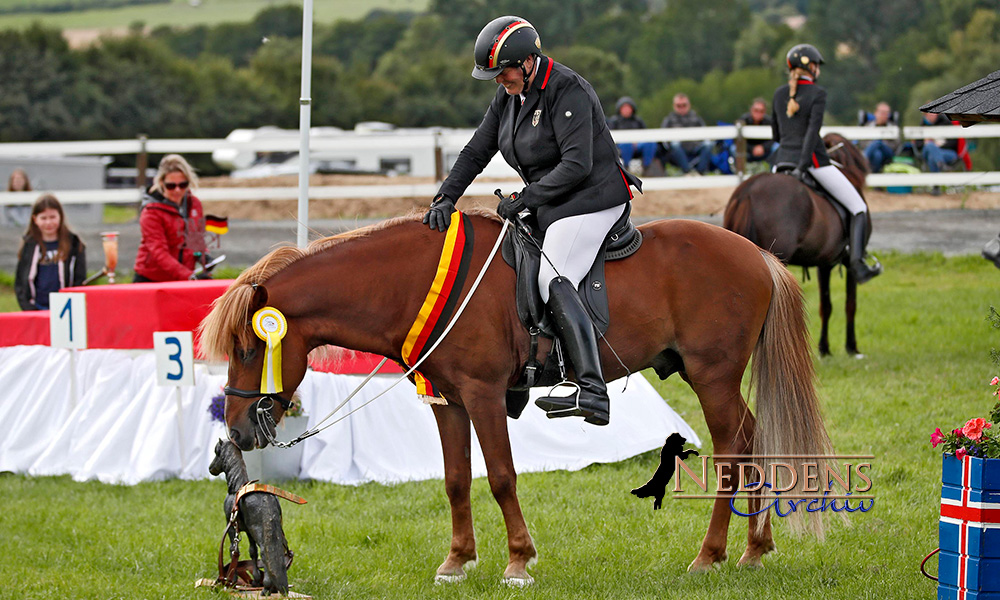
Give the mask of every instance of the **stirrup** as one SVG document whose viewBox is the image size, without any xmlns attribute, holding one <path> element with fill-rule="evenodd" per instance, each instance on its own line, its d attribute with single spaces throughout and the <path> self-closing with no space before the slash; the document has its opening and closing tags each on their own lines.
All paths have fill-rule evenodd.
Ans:
<svg viewBox="0 0 1000 600">
<path fill-rule="evenodd" d="M 549 418 L 555 418 L 582 415 L 582 409 L 579 404 L 581 389 L 578 383 L 565 379 L 551 387 L 546 395 L 536 399 L 535 405 L 544 410 Z M 554 392 L 562 388 L 568 388 L 574 391 L 570 394 L 566 395 L 554 395 Z"/>
<path fill-rule="evenodd" d="M 565 380 L 551 387 L 547 396 L 540 397 L 535 402 L 536 406 L 545 410 L 548 419 L 578 416 L 583 417 L 586 423 L 601 426 L 609 424 L 609 415 L 607 410 L 603 410 L 591 408 L 586 408 L 580 405 L 580 398 L 583 390 L 576 382 Z M 566 396 L 554 396 L 552 392 L 561 387 L 568 387 L 574 390 L 573 394 Z"/>
</svg>

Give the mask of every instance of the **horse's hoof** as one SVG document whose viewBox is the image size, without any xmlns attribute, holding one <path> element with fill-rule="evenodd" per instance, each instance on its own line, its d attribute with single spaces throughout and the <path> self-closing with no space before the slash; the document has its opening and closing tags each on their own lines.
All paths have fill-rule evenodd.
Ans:
<svg viewBox="0 0 1000 600">
<path fill-rule="evenodd" d="M 718 560 L 712 560 L 699 556 L 690 564 L 687 570 L 688 573 L 706 573 L 722 565 L 720 564 L 728 558 L 724 553 Z"/>
<path fill-rule="evenodd" d="M 502 581 L 504 585 L 510 587 L 521 588 L 529 586 L 534 583 L 534 579 L 529 575 L 525 574 L 525 575 L 517 577 L 510 576 L 512 577 L 505 576 Z"/>
<path fill-rule="evenodd" d="M 738 562 L 737 566 L 740 568 L 745 568 L 758 569 L 763 568 L 762 556 L 757 554 L 751 555 L 745 553 Z"/>
<path fill-rule="evenodd" d="M 867 358 L 864 354 L 859 352 L 852 353 L 852 357 L 859 360 Z"/>
<path fill-rule="evenodd" d="M 434 580 L 435 585 L 458 583 L 465 580 L 467 576 L 463 571 L 462 573 L 450 574 L 436 574 Z"/>
</svg>

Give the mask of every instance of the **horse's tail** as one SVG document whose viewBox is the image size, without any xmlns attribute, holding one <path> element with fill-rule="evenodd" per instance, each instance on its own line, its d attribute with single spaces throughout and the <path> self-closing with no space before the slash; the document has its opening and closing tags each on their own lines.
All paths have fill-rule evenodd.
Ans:
<svg viewBox="0 0 1000 600">
<path fill-rule="evenodd" d="M 815 386 L 815 377 L 802 292 L 794 276 L 772 253 L 761 251 L 772 278 L 772 299 L 752 359 L 752 381 L 755 389 L 756 427 L 754 442 L 754 455 L 759 457 L 768 477 L 770 464 L 779 462 L 793 465 L 799 477 L 799 485 L 788 494 L 801 493 L 803 475 L 801 462 L 816 462 L 820 483 L 826 480 L 823 457 L 832 454 L 832 447 L 825 427 Z M 819 537 L 823 537 L 823 524 L 820 518 L 803 519 L 806 507 L 804 503 L 787 518 L 795 530 L 808 529 Z M 764 519 L 758 519 L 758 525 L 763 528 Z M 782 503 L 784 513 L 788 508 L 787 503 Z M 779 483 L 772 481 L 771 485 L 777 487 Z"/>
</svg>

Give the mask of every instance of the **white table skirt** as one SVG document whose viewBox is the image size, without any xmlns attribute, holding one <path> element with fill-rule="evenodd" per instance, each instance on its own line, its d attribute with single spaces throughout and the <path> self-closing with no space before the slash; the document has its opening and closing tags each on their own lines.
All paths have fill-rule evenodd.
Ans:
<svg viewBox="0 0 1000 600">
<path fill-rule="evenodd" d="M 71 351 L 40 346 L 0 347 L 0 420 L 6 431 L 0 435 L 0 470 L 39 475 L 71 475 L 74 479 L 126 484 L 177 477 L 188 479 L 207 478 L 216 440 L 225 435 L 224 425 L 211 419 L 208 410 L 210 398 L 219 393 L 227 377 L 210 373 L 205 365 L 196 365 L 195 386 L 180 388 L 180 411 L 175 388 L 156 386 L 154 352 L 133 353 L 114 350 L 82 350 L 70 361 Z M 371 481 L 390 483 L 443 477 L 443 459 L 432 410 L 416 398 L 416 390 L 407 380 L 359 412 L 304 442 L 300 477 L 351 485 Z M 698 446 L 701 440 L 640 375 L 634 375 L 623 393 L 623 379 L 608 385 L 612 401 L 610 426 L 593 427 L 576 418 L 551 420 L 530 403 L 519 420 L 508 420 L 513 456 L 518 472 L 582 468 L 596 462 L 614 462 L 661 446 L 667 436 L 676 431 Z M 310 426 L 319 421 L 362 380 L 362 376 L 309 372 L 299 389 Z M 351 410 L 391 385 L 399 376 L 377 376 L 343 410 Z M 478 477 L 487 474 L 480 449 L 473 435 L 473 474 Z M 75 385 L 70 373 L 75 362 Z"/>
</svg>

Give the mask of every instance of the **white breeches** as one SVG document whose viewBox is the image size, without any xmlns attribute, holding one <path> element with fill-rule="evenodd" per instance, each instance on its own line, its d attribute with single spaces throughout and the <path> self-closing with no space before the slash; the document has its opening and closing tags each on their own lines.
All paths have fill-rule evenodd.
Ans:
<svg viewBox="0 0 1000 600">
<path fill-rule="evenodd" d="M 538 280 L 541 297 L 546 304 L 549 299 L 549 283 L 560 275 L 570 280 L 575 288 L 587 274 L 592 266 L 602 243 L 612 227 L 624 212 L 626 204 L 592 213 L 572 216 L 557 220 L 547 228 L 542 248 L 544 255 L 541 260 Z"/>
<path fill-rule="evenodd" d="M 821 167 L 809 167 L 809 171 L 816 180 L 843 206 L 853 215 L 867 212 L 867 206 L 858 192 L 839 168 L 833 165 Z"/>
</svg>

